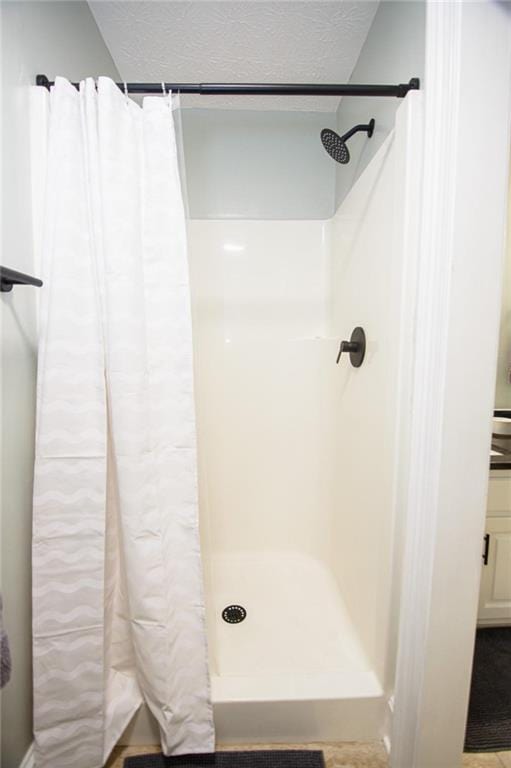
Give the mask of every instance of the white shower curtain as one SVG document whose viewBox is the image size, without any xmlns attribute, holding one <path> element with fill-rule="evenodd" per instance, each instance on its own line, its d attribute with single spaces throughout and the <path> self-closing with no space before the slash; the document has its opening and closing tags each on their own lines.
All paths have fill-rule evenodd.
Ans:
<svg viewBox="0 0 511 768">
<path fill-rule="evenodd" d="M 145 98 L 143 108 L 130 100 L 106 77 L 82 82 L 79 91 L 59 77 L 50 95 L 37 93 L 44 110 L 37 123 L 47 138 L 41 266 L 44 283 L 40 296 L 40 332 L 33 535 L 33 608 L 35 745 L 37 768 L 95 768 L 103 763 L 138 707 L 145 701 L 158 722 L 165 755 L 214 751 L 214 734 L 209 688 L 198 526 L 196 452 L 190 300 L 185 225 L 170 97 Z"/>
</svg>

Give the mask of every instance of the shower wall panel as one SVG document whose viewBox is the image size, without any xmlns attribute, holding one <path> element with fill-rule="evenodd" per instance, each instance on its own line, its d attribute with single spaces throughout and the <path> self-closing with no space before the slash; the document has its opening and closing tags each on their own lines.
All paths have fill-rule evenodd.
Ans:
<svg viewBox="0 0 511 768">
<path fill-rule="evenodd" d="M 321 516 L 328 505 L 323 498 L 326 483 L 321 481 L 325 416 L 321 374 L 324 345 L 319 339 L 324 337 L 328 270 L 327 226 L 323 222 L 217 221 L 189 221 L 189 245 L 192 279 L 199 442 L 203 457 L 202 500 L 215 516 L 210 542 L 215 551 L 294 548 L 317 552 L 322 548 Z"/>
<path fill-rule="evenodd" d="M 323 338 L 326 320 L 328 263 L 328 226 L 322 221 L 222 221 L 194 220 L 189 222 L 189 246 L 194 320 L 201 518 L 206 594 L 215 594 L 211 568 L 213 558 L 219 555 L 237 555 L 241 553 L 295 550 L 323 558 L 328 544 L 327 528 L 330 509 L 324 432 L 328 429 L 322 378 Z M 215 668 L 215 632 L 209 634 L 211 665 Z M 212 602 L 208 601 L 209 627 L 215 626 Z"/>
<path fill-rule="evenodd" d="M 349 338 L 354 326 L 363 326 L 367 340 L 366 358 L 360 369 L 353 368 L 345 354 L 339 365 L 332 395 L 332 418 L 334 422 L 335 491 L 334 536 L 337 552 L 334 569 L 347 609 L 366 654 L 382 685 L 389 681 L 389 656 L 395 656 L 395 637 L 398 619 L 400 566 L 403 523 L 399 510 L 399 484 L 406 461 L 403 426 L 407 411 L 407 379 L 413 347 L 413 277 L 407 262 L 406 231 L 411 227 L 415 202 L 414 181 L 410 179 L 410 158 L 413 154 L 413 142 L 420 139 L 411 129 L 420 109 L 420 94 L 411 94 L 398 110 L 395 128 L 350 191 L 332 220 L 331 289 L 329 333 L 340 338 Z"/>
</svg>

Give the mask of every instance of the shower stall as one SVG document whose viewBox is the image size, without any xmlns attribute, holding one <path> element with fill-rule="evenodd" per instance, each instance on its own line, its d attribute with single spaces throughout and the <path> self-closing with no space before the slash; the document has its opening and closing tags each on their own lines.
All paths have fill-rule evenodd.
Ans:
<svg viewBox="0 0 511 768">
<path fill-rule="evenodd" d="M 402 530 L 400 472 L 407 460 L 404 439 L 411 357 L 411 313 L 414 277 L 405 255 L 414 225 L 417 175 L 413 149 L 418 139 L 421 92 L 410 92 L 397 111 L 396 124 L 332 217 L 324 220 L 188 219 L 188 241 L 192 297 L 199 466 L 200 516 L 212 697 L 218 741 L 225 743 L 368 739 L 382 737 L 393 687 L 399 605 Z M 122 736 L 121 743 L 158 743 L 157 727 L 144 707 Z M 364 328 L 367 343 L 363 365 L 354 368 L 346 354 L 336 363 L 341 340 L 348 340 L 355 326 Z"/>
</svg>

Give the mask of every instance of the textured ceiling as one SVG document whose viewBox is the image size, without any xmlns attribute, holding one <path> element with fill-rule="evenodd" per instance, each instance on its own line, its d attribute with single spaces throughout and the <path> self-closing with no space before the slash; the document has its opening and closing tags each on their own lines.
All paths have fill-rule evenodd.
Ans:
<svg viewBox="0 0 511 768">
<path fill-rule="evenodd" d="M 340 83 L 348 81 L 371 25 L 378 2 L 338 0 L 326 2 L 286 0 L 269 2 L 265 0 L 119 0 L 90 0 L 89 5 L 121 76 L 125 81 L 212 82 L 284 82 Z M 334 97 L 246 97 L 182 96 L 183 106 L 335 111 L 340 101 Z"/>
</svg>

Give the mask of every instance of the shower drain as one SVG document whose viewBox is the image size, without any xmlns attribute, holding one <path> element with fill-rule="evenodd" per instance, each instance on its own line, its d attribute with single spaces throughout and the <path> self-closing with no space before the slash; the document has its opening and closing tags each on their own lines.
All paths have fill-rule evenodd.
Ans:
<svg viewBox="0 0 511 768">
<path fill-rule="evenodd" d="M 229 605 L 223 609 L 222 614 L 222 619 L 228 623 L 235 624 L 242 622 L 245 619 L 247 614 L 246 610 L 243 606 L 237 605 Z"/>
</svg>

